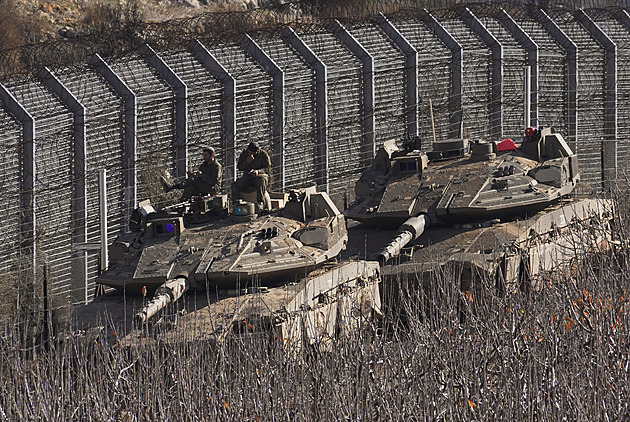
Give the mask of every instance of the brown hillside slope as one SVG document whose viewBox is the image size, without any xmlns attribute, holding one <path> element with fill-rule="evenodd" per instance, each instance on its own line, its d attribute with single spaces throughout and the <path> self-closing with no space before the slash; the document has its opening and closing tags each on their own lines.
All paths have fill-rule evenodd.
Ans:
<svg viewBox="0 0 630 422">
<path fill-rule="evenodd" d="M 201 13 L 234 10 L 243 10 L 259 5 L 254 1 L 228 1 L 188 0 L 184 2 L 175 0 L 110 0 L 106 1 L 88 0 L 0 0 L 0 25 L 3 29 L 0 34 L 0 52 L 24 45 L 75 37 L 105 30 L 116 30 L 116 26 L 134 19 L 145 22 L 157 22 L 180 18 L 190 17 Z"/>
</svg>

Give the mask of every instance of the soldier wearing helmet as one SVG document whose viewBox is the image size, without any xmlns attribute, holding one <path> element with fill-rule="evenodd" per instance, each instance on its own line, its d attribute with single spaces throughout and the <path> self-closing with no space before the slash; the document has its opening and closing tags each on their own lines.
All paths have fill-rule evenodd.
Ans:
<svg viewBox="0 0 630 422">
<path fill-rule="evenodd" d="M 232 202 L 238 201 L 241 197 L 242 192 L 255 189 L 257 193 L 257 200 L 259 204 L 263 203 L 268 181 L 268 172 L 271 165 L 271 161 L 268 153 L 260 148 L 257 142 L 251 142 L 245 150 L 241 154 L 238 161 L 238 169 L 242 171 L 243 175 L 232 184 Z"/>
<path fill-rule="evenodd" d="M 213 147 L 203 147 L 203 162 L 199 167 L 197 171 L 192 171 L 188 173 L 188 179 L 171 184 L 163 177 L 161 177 L 161 182 L 166 193 L 175 189 L 184 189 L 180 201 L 189 200 L 192 196 L 203 195 L 215 195 L 220 192 L 223 173 L 221 164 L 215 159 L 215 151 Z"/>
</svg>

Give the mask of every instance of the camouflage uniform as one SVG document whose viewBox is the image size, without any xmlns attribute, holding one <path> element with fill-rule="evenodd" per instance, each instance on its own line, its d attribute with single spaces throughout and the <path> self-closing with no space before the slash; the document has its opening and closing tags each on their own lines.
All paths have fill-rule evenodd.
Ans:
<svg viewBox="0 0 630 422">
<path fill-rule="evenodd" d="M 262 203 L 264 197 L 269 179 L 268 171 L 271 166 L 271 161 L 267 152 L 259 148 L 252 162 L 247 164 L 247 158 L 249 153 L 247 148 L 241 154 L 238 161 L 238 169 L 244 173 L 242 177 L 238 178 L 232 185 L 232 200 L 236 201 L 241 198 L 241 193 L 255 189 L 257 193 L 257 201 Z M 253 175 L 253 170 L 258 170 L 258 175 Z"/>
<path fill-rule="evenodd" d="M 175 187 L 183 188 L 182 200 L 190 199 L 192 196 L 201 195 L 214 195 L 220 192 L 222 180 L 222 166 L 215 158 L 210 164 L 206 163 L 205 161 L 200 165 L 199 170 L 202 174 L 193 176 L 185 180 Z"/>
</svg>

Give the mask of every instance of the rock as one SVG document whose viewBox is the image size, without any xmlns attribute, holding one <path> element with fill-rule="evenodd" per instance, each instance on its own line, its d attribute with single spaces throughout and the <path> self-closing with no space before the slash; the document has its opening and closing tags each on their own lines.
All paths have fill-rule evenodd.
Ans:
<svg viewBox="0 0 630 422">
<path fill-rule="evenodd" d="M 39 5 L 40 10 L 44 11 L 48 13 L 52 13 L 53 9 L 53 5 L 49 3 L 43 3 Z"/>
<path fill-rule="evenodd" d="M 189 7 L 198 8 L 202 7 L 202 3 L 198 0 L 181 0 L 181 1 L 185 6 Z M 202 0 L 202 2 L 203 2 L 205 3 L 206 2 Z"/>
<path fill-rule="evenodd" d="M 64 27 L 58 30 L 59 35 L 65 38 L 73 38 L 77 37 L 78 33 L 76 30 L 70 27 Z"/>
</svg>

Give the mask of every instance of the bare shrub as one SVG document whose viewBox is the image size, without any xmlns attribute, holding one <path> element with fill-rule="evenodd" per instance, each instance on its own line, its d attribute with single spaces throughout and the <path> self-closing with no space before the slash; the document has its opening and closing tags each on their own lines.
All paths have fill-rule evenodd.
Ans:
<svg viewBox="0 0 630 422">
<path fill-rule="evenodd" d="M 23 23 L 21 18 L 18 14 L 17 9 L 15 4 L 15 0 L 0 0 L 0 27 L 3 29 L 0 32 L 0 50 L 8 50 L 22 45 L 26 43 L 26 38 L 23 29 Z"/>
<path fill-rule="evenodd" d="M 81 26 L 90 32 L 117 31 L 122 30 L 128 26 L 134 26 L 138 24 L 140 20 L 138 3 L 134 0 L 125 0 L 118 2 L 95 1 L 89 0 L 82 0 L 80 6 L 82 13 L 82 19 Z"/>
<path fill-rule="evenodd" d="M 383 13 L 391 17 L 412 17 L 424 8 L 431 10 L 451 8 L 446 14 L 455 14 L 466 5 L 474 8 L 476 14 L 493 13 L 500 7 L 508 8 L 512 14 L 524 14 L 533 1 L 525 0 L 466 2 L 455 0 L 389 0 L 385 1 L 367 0 L 349 0 L 345 1 L 319 0 L 292 2 L 278 2 L 273 6 L 249 10 L 230 2 L 210 2 L 203 8 L 185 8 L 181 5 L 144 3 L 140 0 L 78 0 L 80 20 L 72 23 L 72 28 L 62 27 L 58 32 L 63 38 L 50 34 L 50 25 L 38 18 L 21 19 L 13 5 L 16 0 L 0 0 L 0 16 L 3 30 L 0 34 L 0 76 L 6 78 L 33 72 L 44 66 L 61 67 L 84 62 L 96 52 L 104 56 L 120 56 L 137 51 L 145 42 L 159 50 L 185 47 L 194 38 L 217 41 L 224 40 L 234 41 L 237 36 L 245 32 L 252 34 L 275 34 L 288 25 L 301 32 L 326 31 L 327 25 L 332 18 L 344 21 L 366 22 Z M 594 7 L 593 0 L 564 0 L 549 3 L 550 8 L 574 9 L 580 7 Z M 615 6 L 615 1 L 609 0 L 596 6 Z"/>
<path fill-rule="evenodd" d="M 627 416 L 630 360 L 626 351 L 630 324 L 627 260 L 629 240 L 625 230 L 617 230 L 619 249 L 601 251 L 581 261 L 578 270 L 543 281 L 541 291 L 530 289 L 511 294 L 496 289 L 495 281 L 483 280 L 462 292 L 459 272 L 448 269 L 421 283 L 400 278 L 388 281 L 386 288 L 399 291 L 396 303 L 390 303 L 385 317 L 377 328 L 373 321 L 358 319 L 356 329 L 324 348 L 292 344 L 259 331 L 226 333 L 221 344 L 175 327 L 175 341 L 165 341 L 157 327 L 126 348 L 120 340 L 125 330 L 104 318 L 101 330 L 86 333 L 70 330 L 56 338 L 50 349 L 33 359 L 23 352 L 25 335 L 15 335 L 16 325 L 5 331 L 0 348 L 0 410 L 6 419 L 67 418 L 111 420 L 133 415 L 138 420 L 360 420 L 574 420 L 586 415 L 593 420 L 619 420 Z M 617 217 L 627 225 L 627 213 Z M 405 320 L 399 318 L 404 308 Z"/>
</svg>

